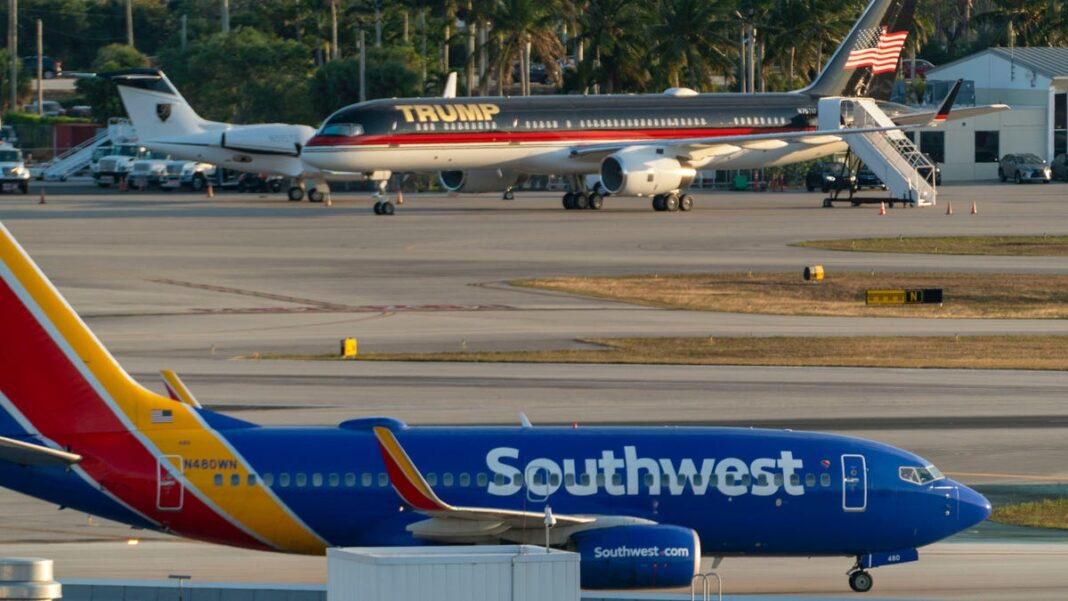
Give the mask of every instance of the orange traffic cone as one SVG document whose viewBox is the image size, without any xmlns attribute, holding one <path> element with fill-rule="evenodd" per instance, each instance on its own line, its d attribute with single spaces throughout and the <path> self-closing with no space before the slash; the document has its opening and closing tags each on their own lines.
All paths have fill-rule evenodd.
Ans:
<svg viewBox="0 0 1068 601">
<path fill-rule="evenodd" d="M 42 187 L 40 193 L 40 197 L 39 204 L 43 205 L 46 204 L 46 189 Z"/>
<path fill-rule="evenodd" d="M 975 201 L 973 201 L 970 213 L 971 212 L 972 215 L 976 215 L 978 214 L 977 205 Z"/>
<path fill-rule="evenodd" d="M 208 199 L 212 199 L 215 195 L 214 196 L 213 184 L 209 181 L 206 188 L 206 195 Z"/>
<path fill-rule="evenodd" d="M 325 206 L 328 207 L 332 207 L 332 197 L 330 192 L 326 192 L 325 202 Z"/>
<path fill-rule="evenodd" d="M 880 201 L 880 206 L 879 215 L 886 215 L 886 209 L 885 202 Z"/>
<path fill-rule="evenodd" d="M 399 187 L 398 186 L 397 195 L 397 205 L 403 205 L 404 203 L 403 190 Z"/>
<path fill-rule="evenodd" d="M 952 203 L 948 202 L 947 204 L 946 215 L 953 215 Z"/>
</svg>

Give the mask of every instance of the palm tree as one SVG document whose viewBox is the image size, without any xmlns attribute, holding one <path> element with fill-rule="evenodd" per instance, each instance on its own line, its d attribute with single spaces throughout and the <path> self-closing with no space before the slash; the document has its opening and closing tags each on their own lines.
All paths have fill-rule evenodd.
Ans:
<svg viewBox="0 0 1068 601">
<path fill-rule="evenodd" d="M 510 66 L 518 56 L 521 73 L 521 94 L 530 95 L 530 82 L 529 78 L 532 55 L 536 55 L 553 77 L 559 78 L 559 66 L 557 61 L 564 56 L 564 48 L 556 34 L 557 15 L 553 2 L 544 0 L 497 0 L 490 10 L 490 19 L 493 23 L 494 39 L 494 56 L 493 61 L 500 78 L 503 74 L 503 67 Z"/>
<path fill-rule="evenodd" d="M 1068 9 L 1062 0 L 994 0 L 994 9 L 976 15 L 974 20 L 977 27 L 990 29 L 995 32 L 995 40 L 1005 45 L 1030 46 L 1050 46 L 1064 44 L 1068 39 Z"/>
<path fill-rule="evenodd" d="M 734 2 L 701 0 L 662 0 L 658 13 L 658 22 L 649 29 L 650 37 L 658 41 L 652 46 L 651 61 L 658 69 L 665 73 L 672 87 L 680 87 L 680 72 L 685 70 L 689 87 L 700 91 L 714 63 L 721 67 L 729 62 L 728 49 L 734 47 L 726 39 L 725 25 L 728 21 L 727 10 Z"/>
<path fill-rule="evenodd" d="M 585 12 L 579 20 L 581 31 L 580 38 L 591 50 L 578 67 L 578 79 L 587 86 L 595 82 L 603 84 L 605 93 L 626 90 L 643 91 L 650 78 L 646 63 L 648 43 L 644 33 L 646 26 L 652 19 L 646 4 L 625 0 L 590 0 Z"/>
</svg>

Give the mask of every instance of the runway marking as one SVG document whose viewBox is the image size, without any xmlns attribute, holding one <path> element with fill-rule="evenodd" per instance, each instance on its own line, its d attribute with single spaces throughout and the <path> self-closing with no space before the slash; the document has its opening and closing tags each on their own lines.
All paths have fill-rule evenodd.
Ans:
<svg viewBox="0 0 1068 601">
<path fill-rule="evenodd" d="M 986 477 L 1006 479 L 1031 480 L 1041 481 L 1068 482 L 1068 475 L 1059 477 L 1055 476 L 1047 476 L 1020 474 L 986 473 L 987 472 L 945 472 L 945 474 L 950 476 L 981 477 Z"/>
</svg>

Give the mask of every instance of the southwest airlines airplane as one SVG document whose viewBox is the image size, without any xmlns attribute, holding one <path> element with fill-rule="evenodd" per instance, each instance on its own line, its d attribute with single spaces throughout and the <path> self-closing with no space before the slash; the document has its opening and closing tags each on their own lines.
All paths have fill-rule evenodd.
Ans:
<svg viewBox="0 0 1068 601">
<path fill-rule="evenodd" d="M 581 580 L 586 589 L 687 586 L 704 556 L 843 556 L 855 559 L 848 578 L 853 590 L 866 591 L 873 585 L 868 568 L 917 560 L 917 549 L 982 522 L 991 506 L 980 494 L 945 477 L 927 461 L 904 450 L 859 438 L 784 430 L 725 428 L 605 427 L 410 427 L 390 417 L 361 418 L 326 427 L 264 427 L 203 409 L 172 374 L 164 374 L 173 399 L 153 393 L 129 377 L 2 224 L 0 229 L 0 485 L 50 502 L 131 525 L 221 544 L 293 553 L 320 554 L 329 546 L 375 546 L 545 541 L 545 523 L 552 520 L 551 544 L 581 552 Z"/>
<path fill-rule="evenodd" d="M 571 182 L 562 202 L 566 209 L 601 209 L 606 195 L 650 197 L 655 211 L 691 210 L 694 198 L 683 192 L 701 169 L 750 169 L 795 163 L 847 150 L 841 129 L 819 131 L 818 102 L 822 97 L 859 96 L 889 99 L 899 58 L 911 25 L 916 0 L 873 0 L 817 78 L 810 86 L 796 92 L 759 94 L 701 94 L 685 89 L 672 89 L 663 94 L 437 99 L 382 99 L 348 106 L 331 115 L 302 149 L 303 159 L 323 170 L 368 172 L 377 170 L 439 172 L 440 183 L 451 192 L 506 192 L 530 174 L 565 174 Z M 935 111 L 918 111 L 906 106 L 879 101 L 882 108 L 900 130 L 938 120 Z M 958 119 L 1008 107 L 969 107 L 953 114 Z M 393 206 L 386 202 L 375 205 L 376 214 L 393 214 Z M 589 191 L 584 176 L 598 175 L 600 184 Z M 852 133 L 883 131 L 854 129 Z"/>
</svg>

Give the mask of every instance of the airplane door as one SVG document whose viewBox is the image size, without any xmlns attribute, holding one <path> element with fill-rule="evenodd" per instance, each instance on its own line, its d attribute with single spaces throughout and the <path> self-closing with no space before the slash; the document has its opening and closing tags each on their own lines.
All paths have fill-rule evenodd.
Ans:
<svg viewBox="0 0 1068 601">
<path fill-rule="evenodd" d="M 162 455 L 157 458 L 157 509 L 167 511 L 176 511 L 181 510 L 184 502 L 184 488 L 181 477 L 183 466 L 182 456 L 175 455 Z"/>
<path fill-rule="evenodd" d="M 549 498 L 561 485 L 561 474 L 553 471 L 544 466 L 535 465 L 538 462 L 532 462 L 527 466 L 524 476 L 524 485 L 527 501 L 534 503 L 547 503 Z"/>
<path fill-rule="evenodd" d="M 861 512 L 866 511 L 867 493 L 866 461 L 864 455 L 846 454 L 841 457 L 843 488 L 842 505 L 845 512 Z"/>
</svg>

